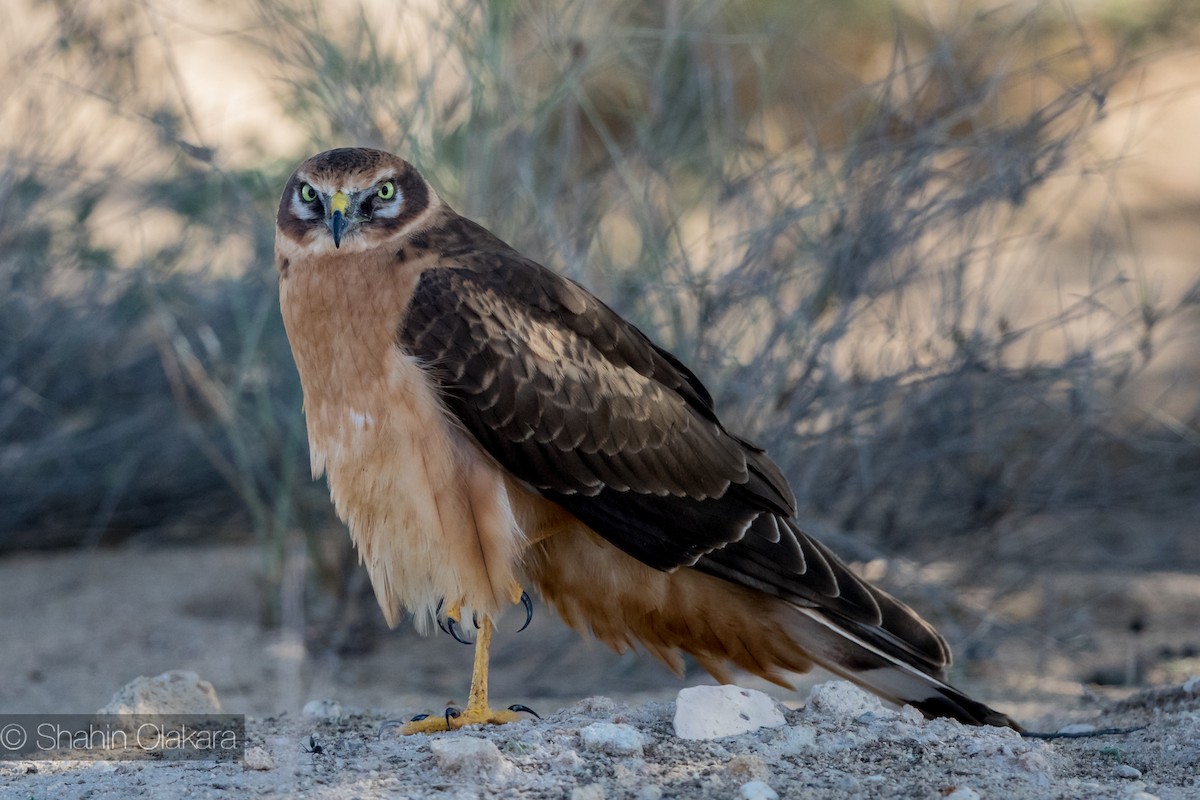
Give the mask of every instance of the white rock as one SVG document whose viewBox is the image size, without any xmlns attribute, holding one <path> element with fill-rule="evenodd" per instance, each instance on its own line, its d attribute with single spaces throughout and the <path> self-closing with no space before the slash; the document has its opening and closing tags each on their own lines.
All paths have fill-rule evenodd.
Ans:
<svg viewBox="0 0 1200 800">
<path fill-rule="evenodd" d="M 434 739 L 430 744 L 430 748 L 440 768 L 446 772 L 481 776 L 494 778 L 502 776 L 510 770 L 511 766 L 494 743 L 486 739 L 471 737 Z"/>
<path fill-rule="evenodd" d="M 1132 766 L 1125 764 L 1119 764 L 1113 770 L 1113 775 L 1116 777 L 1131 779 L 1136 779 L 1141 777 L 1142 773 Z"/>
<path fill-rule="evenodd" d="M 740 797 L 746 800 L 778 800 L 779 796 L 772 788 L 762 781 L 758 780 L 753 780 L 742 785 L 740 789 Z"/>
<path fill-rule="evenodd" d="M 264 747 L 254 746 L 246 749 L 243 761 L 243 769 L 265 771 L 273 769 L 275 765 L 274 760 L 270 754 Z"/>
<path fill-rule="evenodd" d="M 774 700 L 762 692 L 729 685 L 692 687 L 681 690 L 677 696 L 674 729 L 676 736 L 685 739 L 712 739 L 737 735 L 767 727 L 780 727 L 786 723 Z"/>
<path fill-rule="evenodd" d="M 578 786 L 573 788 L 570 795 L 571 800 L 606 800 L 606 794 L 603 788 L 600 784 L 593 783 L 582 786 Z"/>
<path fill-rule="evenodd" d="M 203 714 L 220 713 L 221 707 L 216 691 L 210 682 L 200 679 L 196 673 L 191 671 L 168 671 L 152 678 L 140 676 L 116 692 L 108 704 L 99 710 L 100 714 L 144 715 L 157 714 Z"/>
<path fill-rule="evenodd" d="M 969 786 L 958 786 L 948 794 L 944 795 L 947 800 L 980 800 L 980 794 Z"/>
<path fill-rule="evenodd" d="M 599 722 L 591 724 L 579 731 L 585 750 L 620 756 L 634 755 L 639 756 L 643 754 L 644 740 L 640 732 L 628 725 Z"/>
<path fill-rule="evenodd" d="M 305 704 L 302 710 L 302 714 L 307 717 L 311 717 L 321 719 L 337 719 L 344 716 L 344 712 L 340 703 L 330 700 L 311 700 Z"/>
<path fill-rule="evenodd" d="M 809 712 L 817 715 L 849 718 L 853 719 L 868 713 L 880 714 L 884 709 L 879 698 L 864 691 L 848 681 L 832 681 L 812 687 L 806 701 L 806 708 Z"/>
</svg>

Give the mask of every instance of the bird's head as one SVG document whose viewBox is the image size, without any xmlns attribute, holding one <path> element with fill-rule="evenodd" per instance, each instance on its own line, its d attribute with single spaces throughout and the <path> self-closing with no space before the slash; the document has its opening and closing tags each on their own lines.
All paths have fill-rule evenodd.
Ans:
<svg viewBox="0 0 1200 800">
<path fill-rule="evenodd" d="M 436 196 L 417 170 L 401 158 L 386 152 L 362 148 L 343 148 L 323 152 L 303 162 L 291 176 L 282 195 L 277 216 L 277 240 L 285 237 L 310 251 L 358 252 L 380 245 L 418 220 L 430 207 Z"/>
</svg>

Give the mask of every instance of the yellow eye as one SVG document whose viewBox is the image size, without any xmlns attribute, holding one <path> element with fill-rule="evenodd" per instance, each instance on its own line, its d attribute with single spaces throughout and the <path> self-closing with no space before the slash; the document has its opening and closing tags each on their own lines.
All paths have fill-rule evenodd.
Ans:
<svg viewBox="0 0 1200 800">
<path fill-rule="evenodd" d="M 317 199 L 317 195 L 313 187 L 307 183 L 303 183 L 300 188 L 300 195 L 302 200 L 306 203 L 312 203 Z"/>
<path fill-rule="evenodd" d="M 395 195 L 395 187 L 392 181 L 387 181 L 379 189 L 377 193 L 379 198 L 386 201 L 392 199 Z"/>
</svg>

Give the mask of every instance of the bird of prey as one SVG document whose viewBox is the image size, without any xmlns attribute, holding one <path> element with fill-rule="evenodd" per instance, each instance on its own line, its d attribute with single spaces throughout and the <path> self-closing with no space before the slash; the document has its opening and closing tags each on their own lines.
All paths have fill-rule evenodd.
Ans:
<svg viewBox="0 0 1200 800">
<path fill-rule="evenodd" d="M 285 186 L 277 214 L 276 253 L 282 314 L 302 385 L 313 476 L 326 475 L 337 514 L 347 523 L 389 626 L 410 610 L 421 628 L 473 618 L 480 624 L 468 708 L 406 725 L 406 733 L 515 720 L 517 713 L 487 705 L 487 661 L 493 615 L 533 586 L 569 625 L 623 651 L 637 643 L 680 673 L 685 652 L 723 683 L 731 664 L 786 686 L 784 674 L 820 665 L 892 701 L 968 723 L 1018 727 L 1012 720 L 944 682 L 951 655 L 943 638 L 911 608 L 854 574 L 836 555 L 797 527 L 794 494 L 766 451 L 722 426 L 709 392 L 690 369 L 578 284 L 522 255 L 484 228 L 454 212 L 411 164 L 385 151 L 349 147 L 320 153 L 300 164 Z"/>
</svg>

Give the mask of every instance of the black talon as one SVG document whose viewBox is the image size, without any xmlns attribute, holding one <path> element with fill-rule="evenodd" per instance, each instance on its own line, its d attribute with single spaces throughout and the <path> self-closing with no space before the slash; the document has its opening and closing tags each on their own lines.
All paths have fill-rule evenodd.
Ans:
<svg viewBox="0 0 1200 800">
<path fill-rule="evenodd" d="M 480 625 L 477 614 L 473 612 L 472 618 L 473 624 L 476 630 L 480 630 Z"/>
<path fill-rule="evenodd" d="M 444 599 L 439 599 L 435 613 L 435 619 L 440 630 L 444 633 L 450 635 L 450 632 L 442 622 L 441 612 L 444 604 Z"/>
<path fill-rule="evenodd" d="M 445 711 L 445 718 L 447 729 L 451 729 L 450 720 L 454 718 L 458 718 L 461 714 L 459 710 L 449 706 Z"/>
<path fill-rule="evenodd" d="M 467 645 L 473 644 L 472 642 L 463 638 L 457 633 L 455 620 L 452 618 L 448 618 L 448 626 L 449 630 L 447 631 L 457 642 Z"/>
<path fill-rule="evenodd" d="M 410 722 L 414 722 L 421 721 L 427 719 L 430 715 L 426 713 L 422 713 L 414 716 L 411 718 Z"/>
<path fill-rule="evenodd" d="M 533 606 L 532 601 L 527 592 L 523 591 L 522 592 L 520 600 L 524 607 L 526 612 L 526 619 L 523 625 L 518 629 L 518 633 L 523 631 L 528 627 L 531 622 L 533 614 Z"/>
<path fill-rule="evenodd" d="M 515 712 L 521 712 L 528 713 L 540 720 L 542 719 L 539 714 L 527 706 L 520 704 L 514 704 L 508 707 L 508 710 Z"/>
</svg>

